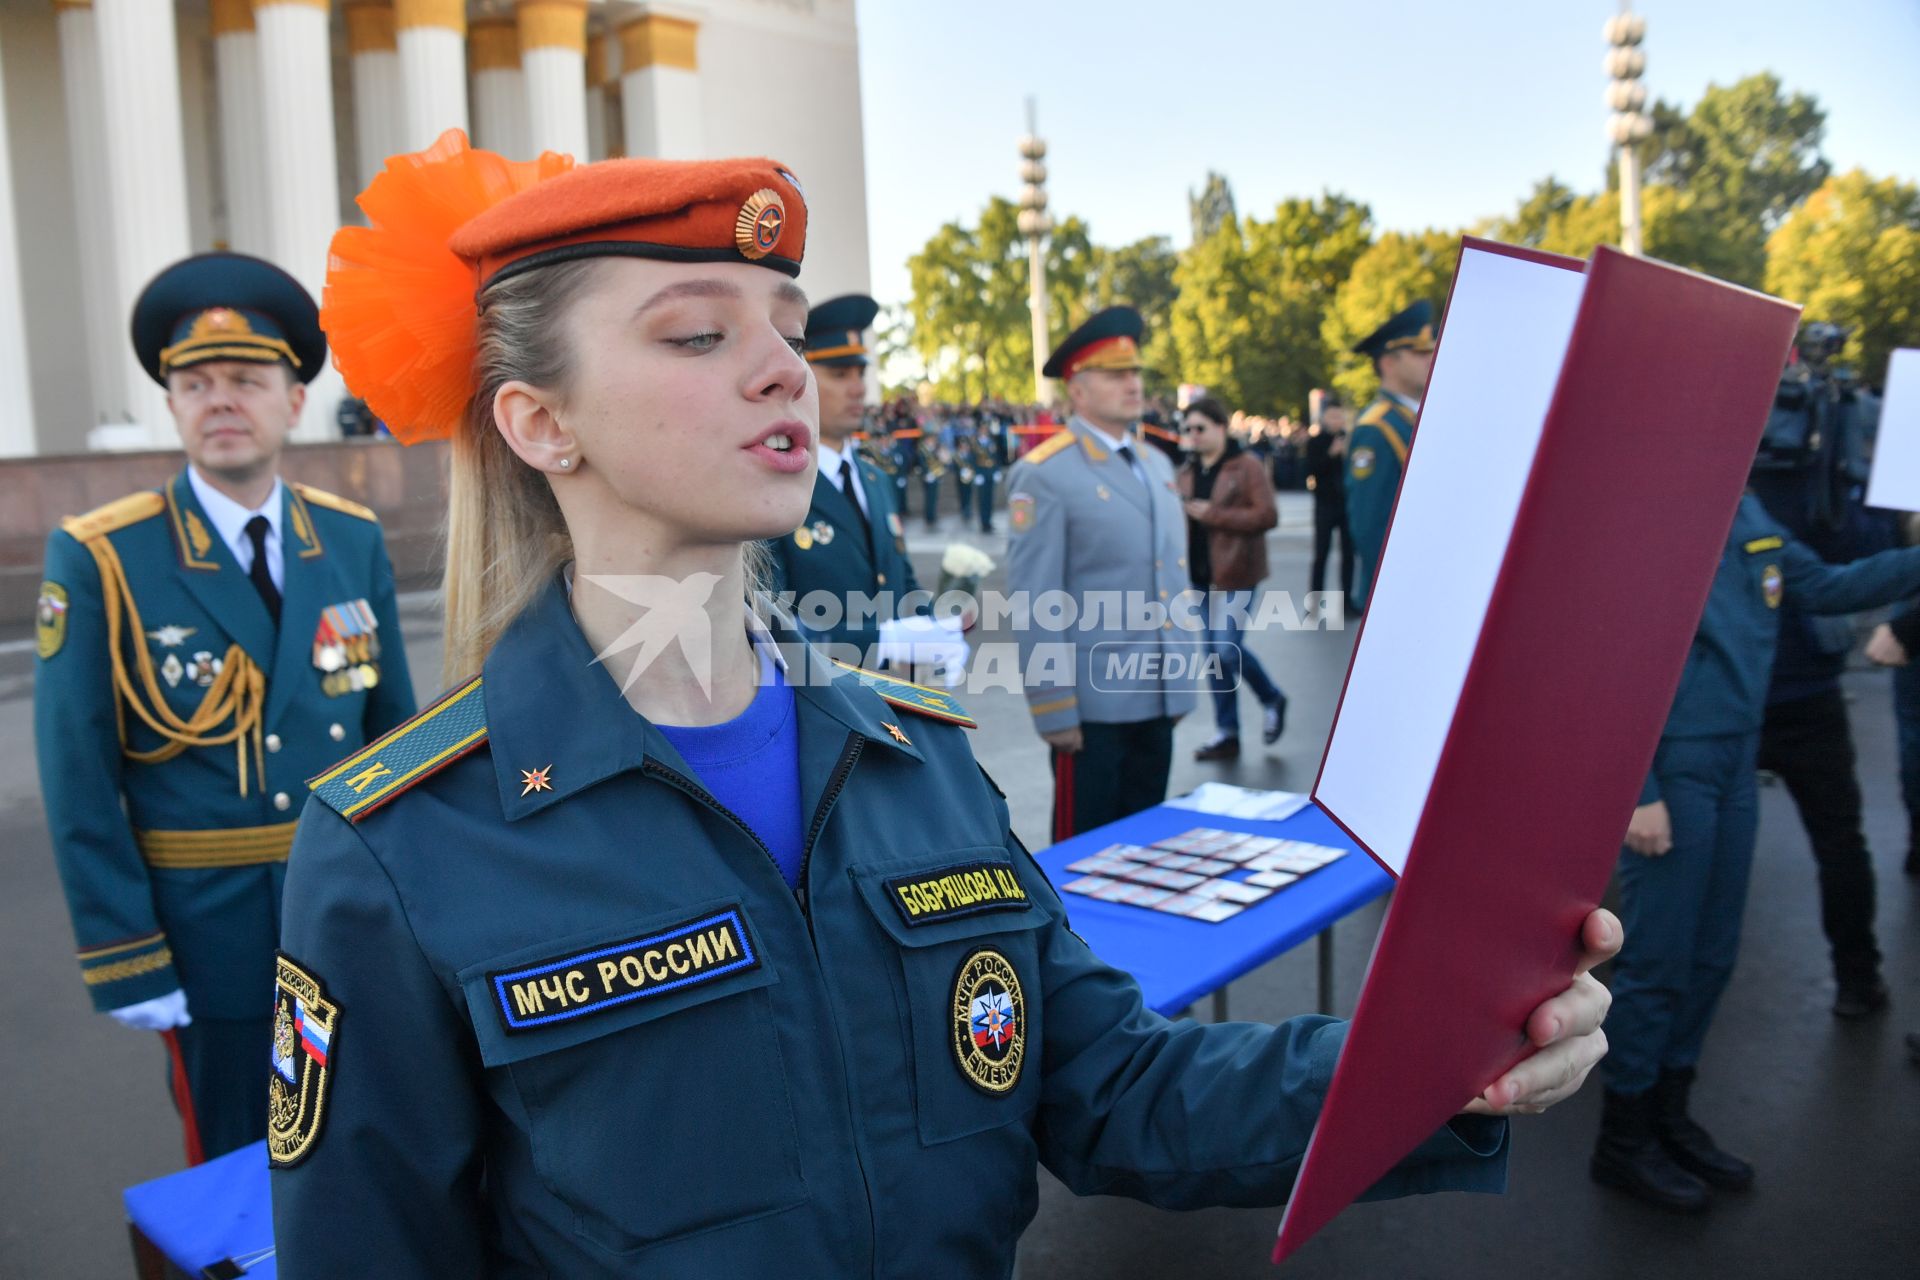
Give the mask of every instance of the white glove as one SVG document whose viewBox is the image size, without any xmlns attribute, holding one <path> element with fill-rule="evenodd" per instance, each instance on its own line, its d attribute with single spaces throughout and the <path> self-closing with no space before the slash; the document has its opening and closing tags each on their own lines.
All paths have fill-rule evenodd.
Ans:
<svg viewBox="0 0 1920 1280">
<path fill-rule="evenodd" d="M 884 621 L 880 624 L 879 657 L 893 669 L 931 668 L 930 681 L 952 689 L 964 681 L 969 648 L 956 617 L 933 618 L 923 614 Z"/>
<path fill-rule="evenodd" d="M 108 1011 L 109 1015 L 124 1026 L 145 1031 L 165 1032 L 189 1025 L 191 1021 L 184 992 L 178 988 L 168 994 L 141 1002 Z"/>
</svg>

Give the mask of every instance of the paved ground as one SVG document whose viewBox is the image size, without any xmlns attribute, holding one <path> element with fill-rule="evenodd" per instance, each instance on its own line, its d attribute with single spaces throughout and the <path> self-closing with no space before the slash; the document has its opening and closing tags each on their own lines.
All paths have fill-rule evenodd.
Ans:
<svg viewBox="0 0 1920 1280">
<path fill-rule="evenodd" d="M 1881 873 L 1880 927 L 1897 1005 L 1892 1016 L 1862 1025 L 1838 1025 L 1825 1010 L 1829 995 L 1809 857 L 1790 804 L 1778 788 L 1763 792 L 1763 826 L 1742 963 L 1704 1062 L 1699 1111 L 1717 1133 L 1760 1165 L 1759 1189 L 1695 1221 L 1658 1216 L 1590 1185 L 1583 1170 L 1599 1107 L 1596 1090 L 1516 1128 L 1511 1191 L 1504 1197 L 1447 1196 L 1354 1208 L 1308 1246 L 1284 1274 L 1300 1277 L 1479 1277 L 1520 1272 L 1539 1277 L 1912 1277 L 1920 1250 L 1920 1072 L 1905 1064 L 1900 1032 L 1920 1024 L 1920 886 L 1898 871 L 1904 846 L 1885 673 L 1849 675 L 1871 838 Z M 0 1191 L 0 1277 L 109 1277 L 129 1274 L 118 1189 L 178 1167 L 178 1132 L 163 1097 L 161 1055 L 152 1037 L 126 1031 L 87 1011 L 47 844 L 31 750 L 30 653 L 18 637 L 0 637 L 0 741 L 12 743 L 13 768 L 0 773 Z M 1043 1174 L 1040 1216 L 1022 1244 L 1024 1276 L 1052 1280 L 1264 1276 L 1277 1211 L 1225 1210 L 1175 1215 L 1114 1198 L 1076 1199 Z M 1196 765 L 1190 753 L 1212 730 L 1205 709 L 1179 726 L 1174 790 L 1210 777 L 1301 790 L 1311 782 L 1348 652 L 1348 635 L 1322 632 L 1261 635 L 1252 645 L 1294 699 L 1287 736 L 1269 753 L 1252 748 L 1234 767 Z M 1045 759 L 1017 698 L 997 693 L 970 700 L 981 723 L 976 750 L 1009 793 L 1017 829 L 1043 843 L 1049 795 Z M 1233 985 L 1234 1016 L 1276 1021 L 1313 1005 L 1313 949 L 1304 947 Z M 1272 538 L 1275 589 L 1304 590 L 1307 544 L 1299 495 L 1286 495 L 1284 526 Z M 1351 1010 L 1379 914 L 1368 908 L 1339 927 L 1338 1006 Z M 430 599 L 407 602 L 407 646 L 424 695 L 439 661 Z M 911 547 L 927 580 L 948 537 L 911 529 Z M 997 557 L 1002 538 L 980 540 Z"/>
</svg>

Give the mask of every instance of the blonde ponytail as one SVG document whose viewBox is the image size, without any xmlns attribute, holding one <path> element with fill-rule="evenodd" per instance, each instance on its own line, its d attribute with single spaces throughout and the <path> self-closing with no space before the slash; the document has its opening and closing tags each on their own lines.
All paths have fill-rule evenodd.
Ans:
<svg viewBox="0 0 1920 1280">
<path fill-rule="evenodd" d="M 572 369 L 562 316 L 588 282 L 594 263 L 582 260 L 521 273 L 490 287 L 481 295 L 473 395 L 452 445 L 443 590 L 446 622 L 443 675 L 448 686 L 477 673 L 494 644 L 572 556 L 572 542 L 546 477 L 521 461 L 506 444 L 493 422 L 493 402 L 502 384 L 515 380 L 563 390 Z"/>
</svg>

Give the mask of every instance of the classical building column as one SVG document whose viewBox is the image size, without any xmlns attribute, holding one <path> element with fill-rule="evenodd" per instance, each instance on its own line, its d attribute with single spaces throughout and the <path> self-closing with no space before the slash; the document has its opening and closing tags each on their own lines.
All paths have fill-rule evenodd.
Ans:
<svg viewBox="0 0 1920 1280">
<path fill-rule="evenodd" d="M 164 393 L 139 367 L 125 328 L 137 295 L 157 273 L 189 253 L 189 243 L 178 55 L 173 4 L 147 0 L 95 0 L 95 12 L 114 275 L 113 312 L 120 324 L 119 354 L 127 395 L 124 407 L 144 430 L 148 445 L 170 448 L 178 439 Z"/>
<path fill-rule="evenodd" d="M 468 52 L 473 75 L 472 101 L 475 145 L 517 160 L 532 157 L 528 121 L 529 102 L 521 61 L 520 35 L 515 20 L 508 18 L 491 18 L 474 21 L 468 35 Z"/>
<path fill-rule="evenodd" d="M 253 8 L 249 0 L 211 0 L 211 25 L 215 48 L 218 109 L 228 246 L 236 251 L 259 256 L 269 255 L 269 218 L 261 155 L 263 145 L 261 81 Z"/>
<path fill-rule="evenodd" d="M 270 232 L 268 257 L 302 283 L 317 301 L 322 296 L 329 242 L 339 223 L 340 208 L 329 30 L 330 0 L 252 0 L 260 64 L 262 147 L 251 163 L 264 174 Z M 343 391 L 331 365 L 309 386 L 306 409 L 294 433 L 294 439 L 330 439 L 338 435 L 334 412 Z"/>
<path fill-rule="evenodd" d="M 12 177 L 4 108 L 0 105 L 0 456 L 24 456 L 36 453 L 36 435 L 21 289 L 19 253 L 14 212 Z M 4 103 L 4 86 L 0 84 L 0 104 Z"/>
<path fill-rule="evenodd" d="M 468 129 L 467 72 L 465 51 L 466 11 L 464 0 L 395 0 L 394 8 L 403 98 L 401 148 L 408 151 L 427 148 L 448 128 Z"/>
<path fill-rule="evenodd" d="M 402 104 L 394 11 L 390 0 L 344 0 L 356 122 L 356 175 L 362 187 L 381 171 L 386 158 L 403 150 L 401 121 Z"/>
<path fill-rule="evenodd" d="M 519 0 L 517 7 L 522 66 L 525 74 L 532 153 L 551 150 L 585 161 L 589 157 L 585 67 L 587 6 L 585 0 Z"/>
<path fill-rule="evenodd" d="M 98 46 L 91 0 L 56 0 L 69 154 L 72 160 L 82 305 L 87 345 L 93 425 L 127 420 L 125 369 L 126 316 L 117 311 Z"/>
<path fill-rule="evenodd" d="M 613 43 L 602 33 L 593 35 L 588 39 L 586 57 L 586 78 L 587 160 L 597 161 L 608 157 L 608 102 L 607 86 L 610 76 L 608 61 L 609 46 Z"/>
<path fill-rule="evenodd" d="M 702 95 L 697 56 L 698 23 L 688 19 L 649 9 L 620 28 L 621 88 L 626 154 L 682 159 L 703 157 L 705 146 L 702 119 Z"/>
</svg>

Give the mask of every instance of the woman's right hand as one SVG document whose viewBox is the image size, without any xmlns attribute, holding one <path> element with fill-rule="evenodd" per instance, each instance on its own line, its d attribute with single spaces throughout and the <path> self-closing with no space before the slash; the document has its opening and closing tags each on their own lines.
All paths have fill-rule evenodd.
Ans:
<svg viewBox="0 0 1920 1280">
<path fill-rule="evenodd" d="M 1645 856 L 1663 856 L 1673 848 L 1670 813 L 1662 799 L 1635 808 L 1625 838 L 1626 845 L 1635 853 Z"/>
</svg>

